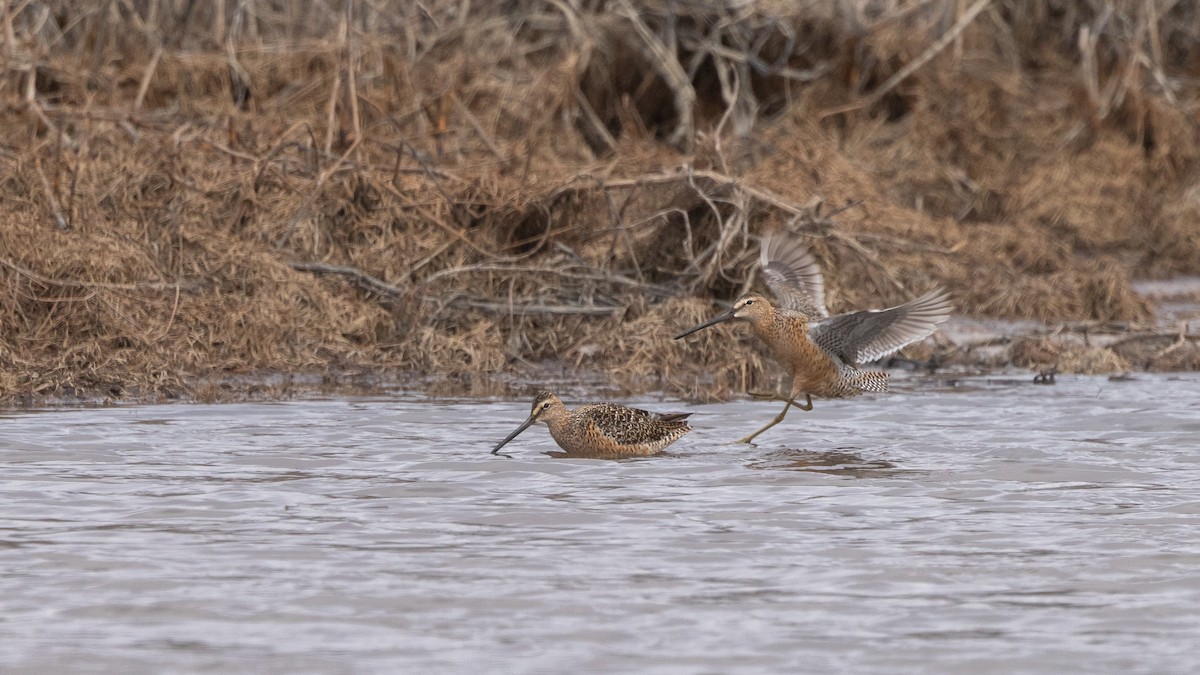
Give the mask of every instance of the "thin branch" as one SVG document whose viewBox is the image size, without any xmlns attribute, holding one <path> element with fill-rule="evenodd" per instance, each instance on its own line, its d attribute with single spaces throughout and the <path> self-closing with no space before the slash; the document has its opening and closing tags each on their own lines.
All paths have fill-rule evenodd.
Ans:
<svg viewBox="0 0 1200 675">
<path fill-rule="evenodd" d="M 359 96 L 358 92 L 356 68 L 356 50 L 353 27 L 353 0 L 345 0 L 343 29 L 344 33 L 344 54 L 346 74 L 346 101 L 350 117 L 353 138 L 357 140 L 362 138 L 361 118 L 358 100 Z"/>
<path fill-rule="evenodd" d="M 163 48 L 160 44 L 156 48 L 143 74 L 133 105 L 134 112 L 140 112 L 149 87 L 163 54 Z"/>
<path fill-rule="evenodd" d="M 621 189 L 635 188 L 648 185 L 684 182 L 698 190 L 694 183 L 695 179 L 709 180 L 721 186 L 735 188 L 742 193 L 754 199 L 799 218 L 811 218 L 813 213 L 811 208 L 792 203 L 768 190 L 746 186 L 732 177 L 713 171 L 698 171 L 687 170 L 669 174 L 650 174 L 631 179 L 620 179 L 600 182 L 604 188 Z M 905 287 L 883 265 L 875 254 L 865 247 L 853 236 L 835 229 L 829 229 L 819 233 L 840 241 L 867 262 L 880 271 L 886 280 L 898 290 L 905 291 Z M 552 193 L 556 195 L 567 189 L 565 186 Z M 711 200 L 708 195 L 702 193 L 702 197 L 711 204 Z M 853 202 L 840 210 L 855 206 L 859 202 Z"/>
<path fill-rule="evenodd" d="M 533 315 L 573 315 L 596 316 L 611 316 L 625 309 L 621 306 L 593 306 L 528 304 L 521 302 L 515 302 L 510 304 L 490 302 L 469 298 L 459 297 L 451 300 L 447 304 L 472 308 L 498 314 L 522 316 Z"/>
<path fill-rule="evenodd" d="M 479 120 L 456 95 L 450 94 L 451 97 L 458 112 L 472 127 L 478 136 L 484 143 L 492 154 L 498 159 L 503 160 L 506 158 L 503 152 L 483 127 Z"/>
<path fill-rule="evenodd" d="M 575 97 L 580 113 L 591 131 L 595 136 L 605 147 L 608 153 L 616 152 L 617 142 L 581 91 L 576 88 Z"/>
<path fill-rule="evenodd" d="M 661 285 L 645 282 L 622 275 L 610 273 L 587 273 L 574 271 L 570 269 L 545 267 L 483 264 L 478 264 L 441 270 L 422 280 L 421 287 L 433 281 L 458 274 L 487 272 L 543 274 L 579 280 L 611 283 L 666 295 L 674 295 L 676 289 Z M 594 268 L 582 267 L 586 270 Z"/>
<path fill-rule="evenodd" d="M 877 89 L 857 101 L 821 112 L 817 119 L 824 119 L 831 116 L 870 106 L 876 103 L 904 80 L 926 64 L 956 39 L 992 1 L 990 0 L 979 0 L 967 10 L 958 21 L 919 56 L 895 73 Z"/>
<path fill-rule="evenodd" d="M 400 297 L 404 295 L 404 291 L 400 288 L 352 267 L 309 262 L 292 262 L 288 264 L 295 270 L 323 274 L 331 274 L 347 277 L 367 290 L 391 297 Z"/>
<path fill-rule="evenodd" d="M 652 66 L 658 71 L 675 95 L 674 103 L 678 117 L 676 127 L 667 140 L 673 146 L 683 152 L 688 153 L 692 151 L 694 136 L 693 110 L 696 99 L 696 93 L 674 51 L 666 45 L 650 30 L 637 11 L 628 0 L 621 0 L 618 12 L 627 18 L 642 41 L 651 59 Z"/>
<path fill-rule="evenodd" d="M 66 279 L 56 279 L 40 274 L 6 258 L 0 257 L 0 266 L 6 267 L 23 276 L 35 282 L 49 286 L 65 288 L 99 289 L 114 290 L 146 290 L 178 292 L 182 291 L 193 292 L 203 288 L 207 282 L 199 279 L 176 283 L 160 282 L 115 283 Z"/>
<path fill-rule="evenodd" d="M 35 157 L 34 165 L 47 199 L 47 204 L 52 214 L 56 227 L 62 231 L 70 231 L 70 226 L 62 212 L 59 202 L 49 181 L 42 167 L 40 157 Z"/>
</svg>

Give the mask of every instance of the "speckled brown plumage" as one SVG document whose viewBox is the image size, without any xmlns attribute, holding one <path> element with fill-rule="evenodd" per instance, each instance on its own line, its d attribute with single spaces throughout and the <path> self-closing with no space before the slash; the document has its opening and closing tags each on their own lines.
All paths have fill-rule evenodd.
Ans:
<svg viewBox="0 0 1200 675">
<path fill-rule="evenodd" d="M 494 448 L 492 454 L 499 454 L 499 449 L 536 422 L 546 423 L 555 442 L 569 454 L 583 456 L 634 456 L 655 454 L 692 430 L 686 420 L 692 413 L 669 413 L 661 414 L 611 403 L 584 404 L 573 410 L 568 410 L 559 398 L 550 392 L 542 392 L 535 398 L 529 418 L 516 430 Z"/>
<path fill-rule="evenodd" d="M 859 366 L 891 354 L 908 344 L 927 336 L 949 317 L 953 307 L 944 291 L 931 292 L 905 304 L 887 309 L 854 312 L 830 317 L 825 307 L 823 280 L 815 258 L 795 235 L 777 230 L 764 236 L 761 247 L 761 263 L 764 277 L 776 300 L 774 304 L 761 294 L 750 293 L 739 298 L 731 309 L 678 335 L 676 339 L 717 323 L 732 320 L 746 321 L 766 344 L 774 357 L 792 373 L 793 381 L 787 396 L 772 396 L 786 402 L 784 409 L 771 423 L 739 442 L 748 442 L 783 419 L 791 405 L 811 411 L 811 397 L 844 398 L 867 392 L 887 392 L 888 376 L 885 372 L 861 370 Z M 795 401 L 802 396 L 806 399 L 803 406 Z"/>
</svg>

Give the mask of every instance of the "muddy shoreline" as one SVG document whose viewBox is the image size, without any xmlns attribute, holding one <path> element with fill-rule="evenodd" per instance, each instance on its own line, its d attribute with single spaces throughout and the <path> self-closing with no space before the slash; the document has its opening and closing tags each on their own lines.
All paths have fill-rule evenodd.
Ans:
<svg viewBox="0 0 1200 675">
<path fill-rule="evenodd" d="M 1116 381 L 1135 377 L 1137 372 L 1195 371 L 1192 359 L 1197 358 L 1195 327 L 1200 320 L 1200 278 L 1185 278 L 1167 282 L 1143 282 L 1138 289 L 1154 302 L 1157 324 L 1138 327 L 1100 322 L 1055 325 L 953 316 L 935 336 L 877 364 L 900 378 L 898 388 L 959 387 L 962 383 L 986 385 L 1054 384 L 1054 374 L 1108 375 Z M 673 382 L 656 376 L 621 377 L 596 369 L 580 369 L 568 361 L 557 360 L 538 363 L 523 363 L 513 372 L 448 376 L 361 368 L 307 372 L 266 372 L 186 380 L 178 390 L 147 392 L 132 391 L 67 393 L 59 397 L 13 396 L 3 407 L 13 409 L 170 403 L 226 403 L 283 400 L 309 400 L 342 397 L 388 397 L 417 394 L 444 400 L 525 399 L 546 388 L 580 400 L 611 398 L 620 399 L 649 395 L 695 402 L 714 402 L 740 398 L 739 390 L 716 386 L 715 378 L 698 375 Z M 747 380 L 750 386 L 781 386 L 782 369 L 769 362 L 765 370 Z"/>
</svg>

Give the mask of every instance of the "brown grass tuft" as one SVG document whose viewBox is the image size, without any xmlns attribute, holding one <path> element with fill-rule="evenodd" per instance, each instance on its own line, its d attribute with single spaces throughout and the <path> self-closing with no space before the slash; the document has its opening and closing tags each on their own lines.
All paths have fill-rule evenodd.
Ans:
<svg viewBox="0 0 1200 675">
<path fill-rule="evenodd" d="M 1016 366 L 1039 370 L 1054 368 L 1060 373 L 1083 374 L 1108 374 L 1128 371 L 1131 365 L 1117 353 L 1108 348 L 1089 344 L 1070 338 L 1054 338 L 1042 336 L 1022 338 L 1013 342 L 1008 351 L 1008 359 Z"/>
</svg>

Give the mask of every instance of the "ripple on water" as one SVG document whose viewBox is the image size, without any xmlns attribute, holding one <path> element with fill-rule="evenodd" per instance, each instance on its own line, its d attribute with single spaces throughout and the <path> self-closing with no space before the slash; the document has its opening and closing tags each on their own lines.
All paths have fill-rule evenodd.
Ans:
<svg viewBox="0 0 1200 675">
<path fill-rule="evenodd" d="M 543 426 L 511 443 L 512 460 L 487 452 L 527 414 L 527 402 L 446 404 L 414 398 L 211 406 L 175 405 L 7 415 L 0 440 L 5 476 L 0 497 L 0 669 L 29 671 L 246 670 L 266 672 L 380 670 L 558 672 L 565 662 L 584 672 L 1191 672 L 1200 668 L 1200 553 L 1199 378 L 1145 376 L 1129 383 L 1063 376 L 1055 387 L 969 386 L 847 401 L 819 401 L 813 412 L 795 412 L 752 447 L 729 444 L 774 415 L 778 405 L 747 401 L 692 407 L 695 430 L 660 457 L 631 460 L 559 459 Z M 681 407 L 634 401 L 649 409 Z"/>
</svg>

